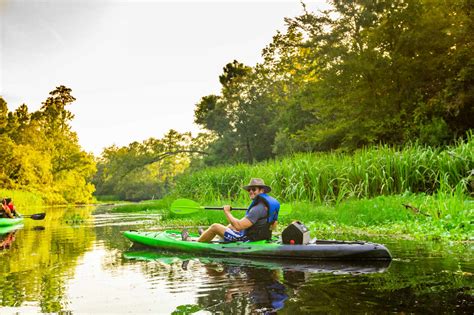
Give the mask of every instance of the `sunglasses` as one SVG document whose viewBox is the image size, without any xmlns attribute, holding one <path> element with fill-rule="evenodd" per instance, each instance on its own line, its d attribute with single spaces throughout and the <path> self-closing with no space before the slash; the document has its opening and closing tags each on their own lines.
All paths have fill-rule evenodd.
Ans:
<svg viewBox="0 0 474 315">
<path fill-rule="evenodd" d="M 255 192 L 259 190 L 259 188 L 257 187 L 250 187 L 248 190 L 248 192 Z"/>
</svg>

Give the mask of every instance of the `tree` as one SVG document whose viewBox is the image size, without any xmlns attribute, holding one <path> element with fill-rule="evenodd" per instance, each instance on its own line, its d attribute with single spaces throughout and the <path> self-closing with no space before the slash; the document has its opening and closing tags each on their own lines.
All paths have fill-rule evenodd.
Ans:
<svg viewBox="0 0 474 315">
<path fill-rule="evenodd" d="M 280 82 L 279 87 L 287 87 L 288 97 L 282 104 L 285 109 L 286 119 L 290 124 L 282 123 L 277 140 L 290 146 L 292 138 L 313 150 L 345 149 L 352 150 L 368 144 L 383 142 L 392 144 L 401 143 L 413 139 L 430 139 L 430 144 L 443 144 L 472 128 L 473 115 L 472 98 L 472 56 L 472 4 L 466 1 L 450 1 L 443 3 L 428 0 L 390 1 L 375 2 L 364 0 L 352 1 L 333 1 L 331 10 L 317 14 L 305 12 L 302 16 L 287 20 L 288 30 L 286 34 L 277 34 L 265 52 L 265 64 L 271 76 Z M 308 113 L 307 120 L 294 120 L 299 115 L 290 109 L 296 104 Z M 302 65 L 292 69 L 291 64 Z M 433 138 L 434 130 L 438 136 Z"/>
<path fill-rule="evenodd" d="M 57 203 L 85 203 L 91 200 L 94 188 L 90 181 L 96 170 L 93 156 L 83 151 L 78 142 L 77 134 L 71 130 L 69 123 L 75 116 L 65 108 L 76 99 L 71 94 L 72 90 L 64 86 L 59 86 L 52 92 L 39 111 L 29 113 L 27 105 L 22 103 L 14 112 L 9 112 L 5 101 L 0 98 L 0 145 L 2 149 L 0 156 L 0 178 L 5 187 L 16 189 L 22 189 L 40 191 L 48 202 Z"/>
<path fill-rule="evenodd" d="M 91 198 L 94 187 L 89 183 L 96 170 L 95 162 L 92 155 L 83 151 L 80 146 L 77 135 L 71 128 L 69 123 L 75 116 L 65 108 L 76 100 L 71 94 L 71 89 L 61 85 L 48 94 L 50 95 L 39 111 L 32 114 L 31 121 L 35 123 L 37 127 L 46 138 L 43 148 L 39 148 L 51 157 L 53 179 L 54 183 L 53 191 L 60 192 L 65 201 L 70 202 L 77 202 L 81 203 L 86 202 Z"/>
<path fill-rule="evenodd" d="M 270 109 L 270 102 L 258 85 L 258 76 L 253 69 L 235 60 L 226 65 L 219 79 L 222 85 L 221 96 L 211 95 L 202 98 L 196 106 L 195 115 L 195 121 L 215 135 L 217 139 L 209 145 L 209 157 L 203 160 L 209 164 L 229 163 L 243 161 L 252 163 L 272 156 L 272 145 L 275 133 L 275 129 L 273 121 L 273 113 Z"/>
<path fill-rule="evenodd" d="M 0 134 L 4 133 L 5 131 L 4 129 L 6 125 L 7 121 L 7 117 L 8 109 L 6 101 L 1 97 L 0 98 Z"/>
<path fill-rule="evenodd" d="M 135 200 L 159 198 L 170 190 L 173 178 L 188 168 L 190 161 L 190 154 L 199 154 L 203 152 L 191 149 L 191 133 L 180 133 L 174 130 L 170 130 L 162 139 L 150 138 L 142 142 L 134 142 L 125 147 L 118 147 L 114 146 L 104 149 L 98 161 L 98 171 L 94 177 L 93 181 L 97 188 L 97 195 L 113 195 L 126 200 Z"/>
</svg>

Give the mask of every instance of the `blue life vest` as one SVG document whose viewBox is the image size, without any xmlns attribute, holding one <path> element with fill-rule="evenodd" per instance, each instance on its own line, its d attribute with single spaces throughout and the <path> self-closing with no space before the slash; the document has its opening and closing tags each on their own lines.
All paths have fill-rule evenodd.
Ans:
<svg viewBox="0 0 474 315">
<path fill-rule="evenodd" d="M 254 225 L 249 228 L 245 230 L 245 234 L 249 240 L 253 241 L 264 240 L 271 240 L 271 231 L 270 227 L 274 222 L 278 220 L 278 216 L 280 205 L 278 201 L 274 198 L 266 194 L 259 194 L 252 202 L 248 208 L 246 214 L 250 211 L 250 209 L 259 203 L 263 202 L 267 209 L 267 213 L 266 220 L 267 224 L 265 226 L 258 228 Z"/>
<path fill-rule="evenodd" d="M 252 207 L 253 207 L 261 201 L 263 201 L 263 202 L 268 209 L 267 220 L 268 223 L 272 223 L 278 220 L 278 215 L 280 207 L 280 203 L 274 198 L 264 193 L 262 193 L 257 196 L 252 202 L 248 208 L 246 212 L 247 215 L 248 213 Z"/>
</svg>

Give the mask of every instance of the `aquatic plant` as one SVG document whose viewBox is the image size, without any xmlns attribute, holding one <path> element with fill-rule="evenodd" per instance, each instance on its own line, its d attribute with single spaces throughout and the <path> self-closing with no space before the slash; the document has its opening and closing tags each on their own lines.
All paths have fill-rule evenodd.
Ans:
<svg viewBox="0 0 474 315">
<path fill-rule="evenodd" d="M 67 224 L 72 225 L 77 225 L 81 224 L 86 220 L 79 214 L 76 213 L 65 217 L 64 220 Z"/>
</svg>

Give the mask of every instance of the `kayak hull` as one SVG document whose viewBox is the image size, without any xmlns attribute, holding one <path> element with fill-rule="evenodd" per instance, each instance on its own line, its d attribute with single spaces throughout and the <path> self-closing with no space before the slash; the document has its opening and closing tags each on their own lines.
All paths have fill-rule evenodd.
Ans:
<svg viewBox="0 0 474 315">
<path fill-rule="evenodd" d="M 22 223 L 24 219 L 22 217 L 19 217 L 15 218 L 0 218 L 0 227 L 3 227 L 16 225 Z"/>
<path fill-rule="evenodd" d="M 276 242 L 261 241 L 255 242 L 209 243 L 202 243 L 194 241 L 182 241 L 179 231 L 140 232 L 138 231 L 125 231 L 124 236 L 136 244 L 159 249 L 183 252 L 199 255 L 222 256 L 267 258 L 278 259 L 321 260 L 392 260 L 391 254 L 385 246 L 379 244 L 362 242 L 352 242 L 320 240 L 307 245 L 287 245 Z"/>
</svg>

